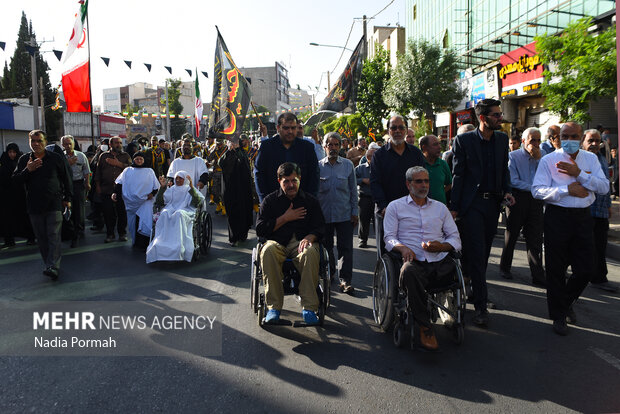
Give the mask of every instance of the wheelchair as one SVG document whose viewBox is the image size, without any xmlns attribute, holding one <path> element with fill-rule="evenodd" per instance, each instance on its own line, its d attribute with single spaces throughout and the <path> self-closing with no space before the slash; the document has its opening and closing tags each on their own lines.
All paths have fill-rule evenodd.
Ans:
<svg viewBox="0 0 620 414">
<path fill-rule="evenodd" d="M 412 312 L 408 309 L 407 294 L 405 290 L 399 287 L 400 270 L 403 264 L 401 255 L 396 252 L 385 252 L 377 262 L 373 278 L 373 293 L 372 297 L 374 321 L 386 333 L 392 330 L 394 344 L 398 347 L 403 347 L 408 339 L 412 348 L 414 347 L 414 338 L 415 326 Z M 449 255 L 455 263 L 455 274 L 451 284 L 440 286 L 427 286 L 428 304 L 432 323 L 436 323 L 440 318 L 445 326 L 452 330 L 455 342 L 460 345 L 464 339 L 464 316 L 466 304 L 465 284 L 461 269 L 459 252 L 450 252 Z"/>
<path fill-rule="evenodd" d="M 211 216 L 206 207 L 206 201 L 204 200 L 196 208 L 194 217 L 192 230 L 194 246 L 192 261 L 197 261 L 201 255 L 206 255 L 210 248 L 212 240 L 212 234 L 213 228 Z M 164 206 L 153 205 L 153 221 L 151 235 L 151 241 L 155 236 L 156 223 Z"/>
<path fill-rule="evenodd" d="M 250 288 L 251 295 L 250 302 L 251 308 L 258 318 L 258 322 L 259 326 L 264 327 L 264 319 L 266 312 L 266 302 L 264 288 L 263 273 L 260 264 L 260 252 L 266 240 L 260 240 L 256 247 L 252 249 L 251 275 Z M 316 290 L 319 301 L 319 306 L 317 314 L 319 321 L 318 325 L 323 326 L 325 316 L 330 305 L 331 291 L 331 280 L 329 266 L 329 259 L 328 252 L 322 244 L 319 244 L 319 251 L 320 255 L 319 264 L 319 281 Z M 298 288 L 301 278 L 300 274 L 295 267 L 292 259 L 287 258 L 283 264 L 283 286 L 285 296 L 292 294 L 298 296 Z"/>
</svg>

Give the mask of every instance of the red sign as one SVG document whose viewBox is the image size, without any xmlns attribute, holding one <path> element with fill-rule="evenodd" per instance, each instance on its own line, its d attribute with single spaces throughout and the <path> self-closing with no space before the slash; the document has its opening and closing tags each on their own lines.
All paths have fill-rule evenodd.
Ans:
<svg viewBox="0 0 620 414">
<path fill-rule="evenodd" d="M 500 78 L 502 82 L 502 90 L 507 90 L 510 86 L 525 83 L 534 83 L 543 77 L 543 65 L 535 48 L 535 42 L 534 42 L 500 56 L 500 62 L 501 66 L 499 72 Z"/>
<path fill-rule="evenodd" d="M 118 136 L 122 138 L 126 138 L 125 118 L 116 116 L 106 115 L 101 114 L 99 117 L 100 125 L 100 137 L 107 137 Z"/>
</svg>

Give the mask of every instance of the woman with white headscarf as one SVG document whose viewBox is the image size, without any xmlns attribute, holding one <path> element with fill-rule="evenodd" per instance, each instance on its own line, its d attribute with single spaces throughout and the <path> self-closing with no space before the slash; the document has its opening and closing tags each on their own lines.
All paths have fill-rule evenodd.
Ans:
<svg viewBox="0 0 620 414">
<path fill-rule="evenodd" d="M 157 194 L 156 204 L 165 206 L 160 214 L 155 227 L 155 235 L 148 247 L 146 253 L 146 263 L 157 261 L 174 261 L 183 260 L 191 262 L 194 250 L 193 231 L 193 222 L 195 214 L 195 208 L 204 201 L 204 197 L 194 188 L 191 178 L 186 171 L 178 171 L 174 177 L 174 184 L 168 189 L 166 179 L 160 178 L 161 187 Z"/>
<path fill-rule="evenodd" d="M 131 235 L 133 244 L 136 245 L 136 240 L 139 234 L 150 238 L 152 226 L 152 219 L 154 196 L 159 188 L 160 184 L 152 169 L 145 165 L 144 153 L 138 152 L 134 156 L 132 165 L 122 171 L 115 181 L 115 191 L 112 195 L 112 200 L 116 201 L 121 194 L 125 205 L 127 216 L 128 227 Z"/>
</svg>

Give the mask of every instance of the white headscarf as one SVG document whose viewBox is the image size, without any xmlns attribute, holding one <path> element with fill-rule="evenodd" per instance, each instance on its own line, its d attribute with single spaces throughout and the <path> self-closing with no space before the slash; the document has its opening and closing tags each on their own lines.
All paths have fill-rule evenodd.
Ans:
<svg viewBox="0 0 620 414">
<path fill-rule="evenodd" d="M 183 209 L 190 207 L 192 198 L 190 193 L 189 180 L 188 181 L 189 174 L 185 171 L 179 171 L 174 175 L 175 181 L 174 185 L 166 190 L 164 194 L 165 209 L 172 209 L 176 210 Z M 176 185 L 176 179 L 179 176 L 185 179 L 183 185 Z"/>
</svg>

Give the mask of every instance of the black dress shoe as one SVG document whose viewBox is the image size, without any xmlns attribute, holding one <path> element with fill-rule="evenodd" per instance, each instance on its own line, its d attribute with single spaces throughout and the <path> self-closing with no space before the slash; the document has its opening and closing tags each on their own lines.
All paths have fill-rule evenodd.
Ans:
<svg viewBox="0 0 620 414">
<path fill-rule="evenodd" d="M 359 241 L 358 247 L 361 248 L 366 248 L 368 247 L 367 242 L 362 242 L 364 241 L 360 242 Z"/>
<path fill-rule="evenodd" d="M 566 319 L 566 322 L 570 324 L 575 325 L 577 322 L 577 318 L 572 305 L 568 308 Z"/>
<path fill-rule="evenodd" d="M 489 314 L 487 310 L 482 310 L 480 311 L 476 311 L 475 315 L 472 321 L 474 324 L 482 327 L 486 327 L 488 325 L 489 319 Z"/>
<path fill-rule="evenodd" d="M 509 280 L 513 279 L 513 276 L 510 271 L 508 271 L 500 270 L 500 274 L 502 278 Z"/>
<path fill-rule="evenodd" d="M 566 336 L 568 333 L 568 329 L 567 324 L 565 319 L 558 319 L 553 321 L 553 329 L 555 333 L 561 336 Z"/>
<path fill-rule="evenodd" d="M 43 271 L 43 274 L 49 277 L 53 280 L 57 280 L 58 278 L 58 269 L 54 267 L 50 266 Z"/>
</svg>

